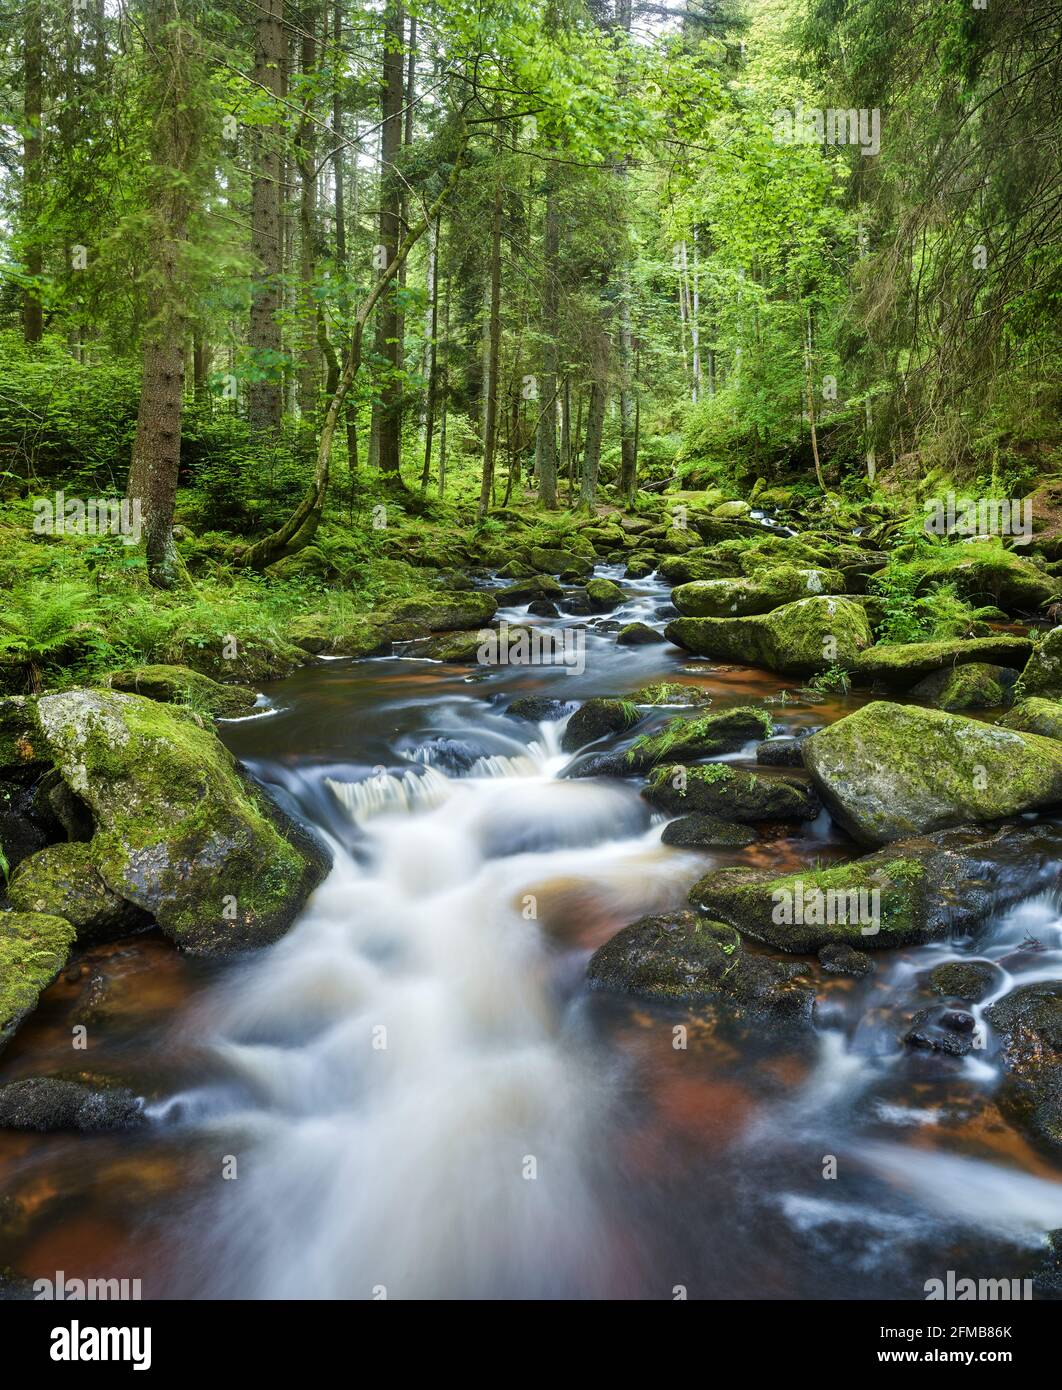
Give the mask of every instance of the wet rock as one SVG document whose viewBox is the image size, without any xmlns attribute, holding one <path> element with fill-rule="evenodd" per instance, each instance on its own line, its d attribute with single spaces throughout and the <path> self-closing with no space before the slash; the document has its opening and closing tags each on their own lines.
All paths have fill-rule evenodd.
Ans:
<svg viewBox="0 0 1062 1390">
<path fill-rule="evenodd" d="M 1032 733 L 1057 740 L 1062 740 L 1062 702 L 1040 697 L 1033 697 L 1022 700 L 1010 711 L 998 721 L 1000 726 L 1024 732 Z"/>
<path fill-rule="evenodd" d="M 952 670 L 968 663 L 985 664 L 1009 668 L 1019 668 L 1024 664 L 1031 648 L 1029 640 L 1023 637 L 999 635 L 979 638 L 959 638 L 928 642 L 876 644 L 858 655 L 852 666 L 853 676 L 858 682 L 877 683 L 909 689 L 936 672 Z"/>
<path fill-rule="evenodd" d="M 456 775 L 467 773 L 482 757 L 486 756 L 486 750 L 465 741 L 440 736 L 427 740 L 416 747 L 412 752 L 413 761 L 429 766 L 439 768 L 446 772 Z"/>
<path fill-rule="evenodd" d="M 781 606 L 812 595 L 844 593 L 844 578 L 838 571 L 815 569 L 800 569 L 795 566 L 776 566 L 757 571 L 754 576 L 738 579 L 718 579 L 682 584 L 673 590 L 672 601 L 682 616 L 711 618 L 740 617 L 766 613 Z"/>
<path fill-rule="evenodd" d="M 510 703 L 506 710 L 507 715 L 532 722 L 555 721 L 564 718 L 574 709 L 574 703 L 543 696 L 522 696 Z"/>
<path fill-rule="evenodd" d="M 35 788 L 12 783 L 0 782 L 0 845 L 10 871 L 22 861 L 42 849 L 58 837 L 54 817 L 39 815 L 35 801 Z"/>
<path fill-rule="evenodd" d="M 1062 1155 L 1062 981 L 1056 980 L 1020 986 L 988 1009 L 985 1016 L 1001 1040 L 1001 1059 L 1007 1075 L 997 1094 L 1000 1110 L 1012 1123 L 1029 1134 L 1034 1141 L 1057 1157 Z"/>
<path fill-rule="evenodd" d="M 871 957 L 844 942 L 830 942 L 819 948 L 818 957 L 823 969 L 828 973 L 862 978 L 873 973 L 876 967 Z"/>
<path fill-rule="evenodd" d="M 55 979 L 66 964 L 75 938 L 75 928 L 63 918 L 36 913 L 0 912 L 0 1051 L 5 1046 L 21 1022 L 36 1007 L 40 993 Z"/>
<path fill-rule="evenodd" d="M 705 706 L 711 704 L 711 696 L 697 686 L 673 682 L 662 681 L 641 687 L 626 697 L 629 701 L 639 705 L 662 706 Z"/>
<path fill-rule="evenodd" d="M 555 618 L 560 616 L 559 610 L 556 604 L 548 599 L 535 599 L 528 604 L 528 613 L 535 616 L 550 618 Z"/>
<path fill-rule="evenodd" d="M 704 758 L 739 749 L 746 743 L 769 734 L 773 726 L 771 716 L 764 710 L 749 706 L 710 712 L 695 718 L 673 718 L 657 733 L 645 735 L 635 741 L 626 755 L 630 768 L 646 772 L 665 761 L 671 763 Z"/>
<path fill-rule="evenodd" d="M 763 777 L 718 763 L 693 766 L 660 766 L 641 793 L 651 804 L 673 815 L 696 812 L 739 822 L 805 820 L 815 819 L 821 808 L 818 800 L 807 786 L 791 779 L 776 777 Z"/>
<path fill-rule="evenodd" d="M 701 814 L 692 814 L 670 822 L 665 828 L 661 837 L 661 842 L 674 847 L 736 849 L 744 848 L 758 841 L 757 833 L 745 826 Z"/>
<path fill-rule="evenodd" d="M 971 709 L 998 708 L 1005 704 L 1018 678 L 1018 670 L 977 662 L 972 662 L 932 673 L 916 684 L 910 692 L 912 699 L 920 700 L 937 708 L 949 711 Z"/>
<path fill-rule="evenodd" d="M 756 751 L 756 760 L 758 764 L 769 766 L 803 767 L 804 763 L 801 738 L 793 737 L 771 739 L 757 744 Z"/>
<path fill-rule="evenodd" d="M 598 697 L 594 697 L 587 701 L 571 716 L 562 739 L 562 747 L 565 751 L 572 752 L 609 734 L 619 734 L 625 732 L 639 722 L 642 716 L 639 710 L 628 701 Z"/>
<path fill-rule="evenodd" d="M 152 915 L 162 930 L 180 945 L 199 952 L 223 953 L 269 943 L 284 933 L 329 867 L 329 856 L 317 840 L 283 813 L 242 770 L 215 735 L 181 710 L 132 695 L 90 690 L 74 690 L 39 698 L 38 714 L 48 748 L 66 784 L 90 806 L 97 829 L 90 846 L 92 863 L 112 893 Z"/>
<path fill-rule="evenodd" d="M 617 645 L 649 645 L 665 643 L 667 639 L 657 630 L 642 622 L 633 622 L 623 626 L 617 633 L 616 638 Z"/>
<path fill-rule="evenodd" d="M 770 870 L 736 867 L 711 870 L 690 889 L 690 902 L 712 918 L 729 922 L 744 934 L 797 955 L 813 952 L 832 942 L 843 942 L 866 951 L 922 943 L 974 932 L 990 915 L 1056 879 L 1061 840 L 1038 841 L 1034 832 L 1013 827 L 990 836 L 972 829 L 948 831 L 898 842 L 874 854 L 841 864 L 781 875 Z"/>
<path fill-rule="evenodd" d="M 935 993 L 973 1003 L 979 1002 L 995 990 L 1003 978 L 999 968 L 990 962 L 981 960 L 953 960 L 939 965 L 930 972 L 929 979 L 930 987 Z"/>
<path fill-rule="evenodd" d="M 8 1266 L 0 1267 L 0 1301 L 30 1301 L 36 1299 L 36 1289 L 33 1281 L 18 1274 Z"/>
<path fill-rule="evenodd" d="M 531 550 L 529 556 L 530 563 L 536 571 L 550 575 L 556 575 L 579 582 L 589 577 L 593 571 L 593 560 L 561 550 L 545 547 L 536 547 Z"/>
<path fill-rule="evenodd" d="M 1062 700 L 1062 625 L 1050 630 L 1033 650 L 1023 671 L 1021 679 L 1022 693 L 1026 696 L 1044 696 Z"/>
<path fill-rule="evenodd" d="M 132 1129 L 144 1123 L 143 1102 L 135 1093 L 121 1086 L 101 1084 L 97 1077 L 94 1084 L 57 1077 L 42 1077 L 12 1082 L 0 1088 L 0 1128 L 46 1132 L 69 1130 L 85 1132 L 99 1132 Z"/>
<path fill-rule="evenodd" d="M 620 587 L 611 580 L 604 578 L 595 578 L 589 580 L 586 585 L 586 591 L 589 602 L 594 610 L 599 612 L 608 611 L 626 602 L 628 597 Z"/>
<path fill-rule="evenodd" d="M 824 802 L 835 817 L 858 841 L 878 845 L 916 833 L 964 823 L 1001 820 L 1024 811 L 1050 807 L 1062 801 L 1062 745 L 1055 741 L 994 726 L 953 714 L 880 701 L 872 703 L 804 740 L 804 761 Z"/>
<path fill-rule="evenodd" d="M 178 665 L 149 665 L 112 672 L 106 683 L 113 689 L 124 692 L 138 694 L 163 703 L 183 705 L 218 718 L 238 717 L 247 713 L 256 703 L 257 693 L 248 687 L 225 685 L 187 667 Z"/>
<path fill-rule="evenodd" d="M 670 641 L 699 655 L 763 667 L 783 674 L 812 675 L 834 666 L 851 667 L 860 653 L 871 644 L 871 631 L 863 605 L 844 597 L 817 596 L 786 604 L 760 616 L 729 618 L 679 618 L 670 623 L 664 631 Z"/>
<path fill-rule="evenodd" d="M 934 1006 L 917 1013 L 900 1041 L 912 1048 L 941 1052 L 954 1057 L 966 1056 L 974 1049 L 976 1022 L 972 1014 L 962 1011 Z"/>
<path fill-rule="evenodd" d="M 1033 1277 L 1034 1288 L 1041 1293 L 1062 1294 L 1062 1228 L 1047 1233 L 1047 1247 L 1042 1264 Z"/>
<path fill-rule="evenodd" d="M 447 595 L 434 593 L 403 601 L 393 608 L 392 615 L 395 620 L 417 623 L 432 632 L 451 632 L 477 629 L 490 622 L 497 608 L 497 600 L 492 592 L 481 590 Z"/>
<path fill-rule="evenodd" d="M 145 927 L 151 923 L 150 914 L 115 893 L 108 885 L 94 864 L 90 845 L 85 843 L 64 843 L 48 847 L 24 860 L 12 874 L 8 889 L 10 901 L 17 911 L 63 917 L 74 926 L 79 941 L 101 940 Z"/>
<path fill-rule="evenodd" d="M 723 924 L 707 921 L 689 912 L 648 916 L 620 931 L 593 954 L 587 969 L 587 981 L 591 989 L 605 989 L 653 1000 L 684 1002 L 719 1001 L 735 1006 L 740 1012 L 806 1025 L 811 1023 L 815 992 L 799 982 L 800 966 L 747 953 L 735 931 Z"/>
<path fill-rule="evenodd" d="M 626 576 L 631 579 L 639 579 L 647 577 L 655 571 L 657 564 L 657 558 L 653 555 L 640 553 L 630 555 L 627 559 L 625 567 Z"/>
<path fill-rule="evenodd" d="M 563 598 L 564 590 L 559 581 L 548 575 L 536 574 L 517 583 L 494 592 L 499 606 L 504 607 L 525 604 L 535 600 Z"/>
<path fill-rule="evenodd" d="M 723 502 L 712 510 L 711 515 L 716 518 L 727 520 L 747 518 L 753 509 L 748 502 L 740 499 Z"/>
</svg>

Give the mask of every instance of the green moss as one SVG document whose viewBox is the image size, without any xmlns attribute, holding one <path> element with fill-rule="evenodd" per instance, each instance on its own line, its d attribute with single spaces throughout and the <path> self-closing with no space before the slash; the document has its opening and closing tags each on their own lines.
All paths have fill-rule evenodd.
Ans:
<svg viewBox="0 0 1062 1390">
<path fill-rule="evenodd" d="M 10 912 L 0 914 L 0 1049 L 4 1046 L 25 1016 L 35 1008 L 40 994 L 54 979 L 66 964 L 75 936 L 74 927 L 62 918 L 38 913 Z"/>
</svg>

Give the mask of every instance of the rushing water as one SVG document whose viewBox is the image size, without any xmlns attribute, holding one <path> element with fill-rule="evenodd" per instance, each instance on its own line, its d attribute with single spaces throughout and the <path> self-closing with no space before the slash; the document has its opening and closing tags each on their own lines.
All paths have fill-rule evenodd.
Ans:
<svg viewBox="0 0 1062 1390">
<path fill-rule="evenodd" d="M 539 667 L 461 668 L 400 659 L 326 663 L 274 685 L 262 716 L 224 726 L 223 736 L 282 802 L 317 827 L 333 849 L 334 868 L 290 933 L 274 947 L 236 965 L 186 961 L 153 934 L 92 950 L 58 983 L 1 1061 L 0 1081 L 70 1065 L 70 1023 L 88 1019 L 92 1048 L 76 1064 L 125 1078 L 149 1097 L 150 1126 L 130 1136 L 0 1136 L 0 1261 L 28 1274 L 142 1277 L 146 1294 L 218 1297 L 675 1297 L 921 1297 L 928 1277 L 1028 1275 L 1045 1230 L 1062 1226 L 1060 1175 L 998 1117 L 992 1047 L 962 1061 L 900 1049 L 902 1023 L 927 1002 L 922 976 L 939 961 L 967 954 L 1000 964 L 999 995 L 1019 983 L 1062 976 L 1062 908 L 1045 876 L 1029 897 L 968 941 L 891 953 L 871 979 L 821 981 L 816 1032 L 788 1038 L 706 1008 L 665 1008 L 585 991 L 583 971 L 591 950 L 644 912 L 682 905 L 691 882 L 713 864 L 748 863 L 785 869 L 855 852 L 825 817 L 794 832 L 771 826 L 748 851 L 709 855 L 668 849 L 634 782 L 566 779 L 561 720 L 531 724 L 504 713 L 517 693 L 568 699 L 624 693 L 661 676 L 698 685 L 717 705 L 769 698 L 781 728 L 814 727 L 855 707 L 855 697 L 814 701 L 759 671 L 693 662 L 670 646 L 617 647 L 614 629 L 635 618 L 661 628 L 669 612 L 665 586 L 645 579 L 620 611 L 587 622 L 584 672 Z M 1058 845 L 1045 825 L 1043 859 Z"/>
</svg>

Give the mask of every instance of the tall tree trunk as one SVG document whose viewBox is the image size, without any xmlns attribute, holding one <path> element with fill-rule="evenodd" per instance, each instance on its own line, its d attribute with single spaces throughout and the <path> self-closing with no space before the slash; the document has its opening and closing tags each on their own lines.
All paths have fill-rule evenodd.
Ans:
<svg viewBox="0 0 1062 1390">
<path fill-rule="evenodd" d="M 443 356 L 441 368 L 440 397 L 441 405 L 438 494 L 440 499 L 444 497 L 446 480 L 448 407 L 449 401 L 449 329 L 450 307 L 450 282 L 447 276 L 444 293 L 443 334 Z"/>
<path fill-rule="evenodd" d="M 606 391 L 603 381 L 596 376 L 591 385 L 587 416 L 586 440 L 584 450 L 581 484 L 581 503 L 589 510 L 593 508 L 595 502 L 606 404 Z"/>
<path fill-rule="evenodd" d="M 26 270 L 30 276 L 39 277 L 43 269 L 43 258 L 40 240 L 40 200 L 42 177 L 43 53 L 42 0 L 28 0 L 24 17 L 25 52 L 22 216 Z M 28 344 L 38 343 L 43 335 L 43 310 L 39 292 L 34 286 L 24 290 L 22 305 L 23 340 Z"/>
<path fill-rule="evenodd" d="M 427 342 L 427 374 L 428 384 L 424 424 L 424 457 L 421 481 L 421 492 L 426 492 L 430 476 L 430 472 L 437 390 L 438 283 L 438 264 L 440 227 L 437 220 L 430 232 L 429 266 Z"/>
<path fill-rule="evenodd" d="M 549 510 L 556 509 L 557 461 L 556 403 L 558 363 L 558 304 L 560 229 L 556 201 L 556 168 L 551 164 L 546 174 L 542 299 L 542 328 L 545 339 L 542 352 L 543 365 L 540 386 L 540 397 L 545 404 L 538 419 L 536 446 L 540 497 L 544 506 Z"/>
<path fill-rule="evenodd" d="M 299 177 L 299 273 L 300 295 L 299 309 L 300 331 L 298 386 L 298 403 L 303 418 L 308 420 L 315 415 L 318 383 L 318 316 L 314 295 L 317 253 L 317 182 L 315 125 L 313 118 L 314 93 L 317 71 L 317 50 L 315 28 L 318 13 L 315 5 L 307 5 L 301 12 L 302 33 L 300 55 L 300 69 L 303 82 L 300 118 L 295 137 L 295 156 Z"/>
<path fill-rule="evenodd" d="M 395 259 L 400 241 L 402 208 L 401 185 L 396 168 L 403 140 L 403 60 L 404 16 L 400 0 L 388 0 L 384 15 L 384 38 L 379 229 L 379 243 L 384 261 L 389 264 Z M 396 297 L 390 292 L 380 300 L 376 331 L 376 352 L 384 362 L 382 385 L 373 412 L 377 466 L 387 480 L 400 482 L 402 389 L 401 372 L 403 364 L 401 318 Z"/>
<path fill-rule="evenodd" d="M 162 174 L 154 191 L 149 266 L 150 299 L 155 312 L 144 334 L 141 394 L 127 490 L 131 504 L 140 506 L 149 580 L 156 587 L 171 588 L 177 579 L 177 561 L 172 530 L 179 467 L 186 340 L 189 332 L 183 265 L 192 209 L 192 179 L 199 159 L 202 137 L 199 112 L 192 97 L 192 68 L 200 59 L 196 37 L 190 27 L 178 17 L 174 0 L 149 0 L 146 19 L 151 107 L 150 144 L 153 168 Z"/>
<path fill-rule="evenodd" d="M 281 329 L 278 317 L 282 299 L 283 231 L 281 216 L 281 190 L 282 172 L 279 119 L 256 127 L 254 142 L 254 171 L 251 188 L 251 230 L 252 250 L 260 277 L 252 287 L 248 345 L 266 376 L 250 384 L 248 391 L 248 419 L 253 436 L 271 437 L 279 430 L 283 408 L 283 380 L 278 366 L 282 348 Z M 286 37 L 283 25 L 284 0 L 260 0 L 257 10 L 253 81 L 269 92 L 275 101 L 274 112 L 279 114 L 279 101 L 283 92 L 286 55 Z"/>
<path fill-rule="evenodd" d="M 811 313 L 809 308 L 806 315 L 805 364 L 805 372 L 807 407 L 809 419 L 811 444 L 816 477 L 821 490 L 825 494 L 826 488 L 821 468 L 818 446 L 812 374 L 812 351 L 813 345 Z"/>
<path fill-rule="evenodd" d="M 484 430 L 483 469 L 478 514 L 481 518 L 486 514 L 491 500 L 494 478 L 494 464 L 497 427 L 497 405 L 500 350 L 501 241 L 503 197 L 503 185 L 499 166 L 496 173 L 492 210 L 489 273 L 488 353 Z"/>
</svg>

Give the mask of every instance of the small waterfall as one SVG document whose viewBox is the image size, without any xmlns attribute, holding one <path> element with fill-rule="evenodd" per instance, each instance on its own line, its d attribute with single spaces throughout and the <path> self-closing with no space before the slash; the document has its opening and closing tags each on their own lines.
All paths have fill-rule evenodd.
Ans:
<svg viewBox="0 0 1062 1390">
<path fill-rule="evenodd" d="M 360 823 L 380 813 L 396 810 L 410 811 L 417 807 L 437 806 L 449 796 L 450 780 L 434 768 L 426 767 L 420 774 L 410 771 L 398 776 L 384 772 L 358 782 L 342 782 L 327 777 L 324 782 L 355 822 Z"/>
</svg>

